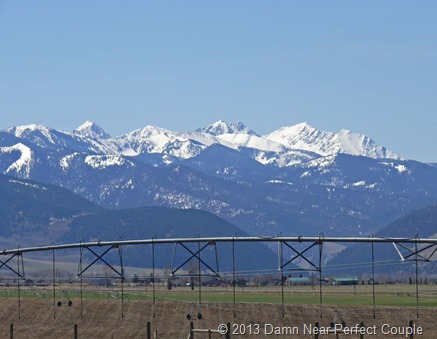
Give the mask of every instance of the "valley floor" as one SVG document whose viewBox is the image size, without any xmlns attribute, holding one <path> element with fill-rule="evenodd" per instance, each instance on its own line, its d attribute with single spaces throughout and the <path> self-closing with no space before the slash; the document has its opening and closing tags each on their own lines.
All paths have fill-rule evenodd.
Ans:
<svg viewBox="0 0 437 339">
<path fill-rule="evenodd" d="M 11 295 L 7 298 L 5 289 L 1 290 L 0 306 L 0 338 L 9 338 L 10 323 L 14 325 L 14 339 L 47 338 L 73 338 L 74 323 L 78 326 L 78 338 L 122 338 L 146 338 L 146 323 L 151 322 L 152 335 L 157 332 L 157 339 L 184 339 L 188 337 L 190 324 L 186 314 L 192 314 L 194 328 L 209 329 L 217 329 L 220 324 L 230 322 L 232 330 L 246 331 L 245 335 L 234 335 L 230 338 L 314 338 L 314 334 L 306 333 L 304 327 L 308 328 L 318 322 L 323 326 L 330 326 L 331 322 L 340 323 L 344 321 L 350 328 L 362 322 L 367 327 L 376 326 L 376 335 L 367 335 L 363 338 L 405 338 L 405 335 L 384 335 L 382 331 L 404 331 L 411 319 L 424 332 L 414 338 L 432 339 L 437 337 L 437 306 L 420 306 L 418 319 L 415 306 L 387 306 L 377 305 L 374 320 L 372 307 L 365 303 L 361 305 L 336 304 L 329 301 L 329 297 L 334 297 L 332 291 L 326 290 L 327 301 L 323 308 L 322 319 L 320 315 L 320 305 L 310 303 L 286 304 L 283 310 L 279 298 L 279 303 L 261 303 L 252 299 L 252 302 L 241 302 L 243 293 L 239 291 L 236 304 L 223 299 L 219 301 L 211 301 L 213 290 L 206 291 L 199 310 L 196 291 L 176 289 L 167 292 L 164 299 L 164 290 L 157 290 L 155 308 L 151 299 L 141 300 L 132 298 L 132 289 L 128 291 L 122 307 L 121 299 L 102 298 L 90 297 L 89 288 L 84 295 L 81 319 L 80 299 L 72 298 L 73 305 L 69 307 L 66 303 L 66 299 L 60 291 L 57 300 L 64 302 L 61 307 L 55 306 L 48 290 L 46 297 L 25 297 L 30 292 L 23 289 L 18 309 L 18 298 Z M 285 331 L 292 328 L 296 331 L 292 334 L 268 334 L 275 329 Z M 278 289 L 260 293 L 266 297 L 273 294 L 276 299 Z M 196 333 L 194 339 L 208 338 L 208 334 Z M 353 295 L 348 294 L 345 286 L 342 294 L 348 301 Z M 336 338 L 334 334 L 320 336 L 324 338 Z M 435 302 L 435 295 L 429 295 L 430 300 Z M 219 334 L 213 334 L 210 338 L 219 338 Z M 196 319 L 200 311 L 203 319 Z M 339 337 L 359 338 L 359 336 L 343 336 Z M 293 287 L 296 292 L 304 287 Z M 393 299 L 404 297 L 393 295 Z M 187 295 L 193 296 L 188 302 Z M 248 296 L 253 294 L 245 290 Z M 341 300 L 340 294 L 336 300 Z"/>
</svg>

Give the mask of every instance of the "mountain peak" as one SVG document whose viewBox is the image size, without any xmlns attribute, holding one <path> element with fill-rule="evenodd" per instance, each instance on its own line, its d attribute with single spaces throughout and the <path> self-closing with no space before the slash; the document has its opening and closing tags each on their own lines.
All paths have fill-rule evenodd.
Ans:
<svg viewBox="0 0 437 339">
<path fill-rule="evenodd" d="M 220 120 L 206 127 L 197 129 L 196 132 L 201 132 L 217 136 L 225 134 L 235 134 L 240 133 L 245 134 L 258 135 L 257 133 L 239 121 L 235 122 L 227 122 Z"/>
<path fill-rule="evenodd" d="M 153 136 L 157 137 L 155 136 L 174 134 L 171 131 L 163 128 L 152 125 L 146 125 L 146 126 L 140 129 L 135 130 L 127 134 L 130 138 L 141 138 L 139 139 L 149 138 Z"/>
<path fill-rule="evenodd" d="M 290 128 L 303 129 L 316 129 L 308 123 L 306 122 L 302 122 L 297 124 L 296 124 L 292 126 L 290 126 Z"/>
<path fill-rule="evenodd" d="M 311 134 L 311 135 L 320 133 L 321 131 L 306 122 L 302 122 L 297 124 L 286 126 L 281 127 L 272 133 L 267 136 L 264 137 L 273 136 L 274 133 L 280 135 L 285 136 L 301 134 Z"/>
<path fill-rule="evenodd" d="M 100 126 L 93 122 L 89 120 L 85 122 L 74 131 L 74 133 L 83 136 L 94 139 L 106 139 L 111 138 L 111 136 L 103 130 Z"/>
<path fill-rule="evenodd" d="M 29 134 L 34 132 L 49 133 L 51 129 L 43 125 L 37 124 L 27 124 L 29 125 L 24 125 L 16 126 L 5 129 L 5 131 L 13 134 L 17 137 L 21 137 L 23 135 Z"/>
<path fill-rule="evenodd" d="M 324 156 L 342 153 L 360 156 L 365 156 L 373 158 L 386 158 L 401 159 L 398 155 L 379 145 L 370 138 L 364 135 L 358 134 L 346 129 L 343 129 L 337 133 L 324 131 L 315 128 L 304 122 L 292 126 L 282 127 L 275 131 L 265 136 L 266 139 L 280 143 L 289 147 L 314 152 Z"/>
<path fill-rule="evenodd" d="M 348 129 L 342 129 L 336 134 L 341 135 L 345 135 L 354 134 L 358 134 L 356 133 L 355 133 Z"/>
</svg>

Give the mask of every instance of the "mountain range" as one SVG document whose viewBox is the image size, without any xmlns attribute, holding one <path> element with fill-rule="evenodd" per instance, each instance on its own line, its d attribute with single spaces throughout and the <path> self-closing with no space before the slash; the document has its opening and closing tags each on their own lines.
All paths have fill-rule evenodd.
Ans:
<svg viewBox="0 0 437 339">
<path fill-rule="evenodd" d="M 240 122 L 230 123 L 219 121 L 209 126 L 186 132 L 174 132 L 151 125 L 113 138 L 95 123 L 88 121 L 74 131 L 66 132 L 40 125 L 15 126 L 0 131 L 0 172 L 21 179 L 29 179 L 64 187 L 104 208 L 117 209 L 156 206 L 203 210 L 213 213 L 253 235 L 314 235 L 322 232 L 326 235 L 364 235 L 377 231 L 390 222 L 414 209 L 437 202 L 437 166 L 404 159 L 368 137 L 345 130 L 336 133 L 319 130 L 305 123 L 284 127 L 262 136 Z"/>
<path fill-rule="evenodd" d="M 213 145 L 222 145 L 229 149 L 236 150 L 245 154 L 249 154 L 251 158 L 264 165 L 274 164 L 278 167 L 288 167 L 324 156 L 341 154 L 339 153 L 376 158 L 401 159 L 399 156 L 379 145 L 368 137 L 345 130 L 335 133 L 321 131 L 305 123 L 287 127 L 283 127 L 265 136 L 261 136 L 240 122 L 234 123 L 227 123 L 219 121 L 207 127 L 198 129 L 193 132 L 174 132 L 150 125 L 123 135 L 112 137 L 96 124 L 91 121 L 87 121 L 72 132 L 65 132 L 39 125 L 16 126 L 0 131 L 2 146 L 12 146 L 20 144 L 58 151 L 65 150 L 90 154 L 127 156 L 131 158 L 136 158 L 154 165 L 167 165 L 195 157 Z M 13 174 L 28 169 L 30 159 L 24 148 L 17 146 L 23 154 L 22 160 L 23 164 L 18 163 L 12 168 L 6 169 L 6 174 Z M 12 152 L 6 148 L 3 152 Z"/>
</svg>

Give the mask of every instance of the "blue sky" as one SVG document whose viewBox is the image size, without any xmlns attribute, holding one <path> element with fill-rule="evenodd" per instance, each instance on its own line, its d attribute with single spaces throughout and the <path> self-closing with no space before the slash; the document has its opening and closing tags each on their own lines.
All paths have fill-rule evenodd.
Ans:
<svg viewBox="0 0 437 339">
<path fill-rule="evenodd" d="M 72 130 L 86 120 L 93 120 L 114 136 L 151 124 L 177 131 L 192 130 L 218 120 L 241 121 L 263 135 L 280 127 L 305 121 L 321 129 L 335 131 L 345 128 L 368 135 L 378 142 L 405 157 L 423 161 L 437 162 L 437 19 L 437 1 L 311 1 L 307 0 L 231 1 L 55 1 L 0 1 L 0 128 L 21 124 L 38 123 L 65 130 Z"/>
</svg>

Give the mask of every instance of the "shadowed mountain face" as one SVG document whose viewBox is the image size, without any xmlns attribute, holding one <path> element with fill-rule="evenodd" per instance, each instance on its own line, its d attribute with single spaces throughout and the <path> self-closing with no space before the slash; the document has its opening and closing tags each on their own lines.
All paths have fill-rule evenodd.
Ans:
<svg viewBox="0 0 437 339">
<path fill-rule="evenodd" d="M 52 242 L 58 243 L 68 243 L 84 241 L 144 239 L 159 238 L 179 238 L 248 236 L 243 230 L 208 212 L 191 209 L 174 209 L 162 207 L 145 207 L 111 210 L 104 209 L 65 189 L 48 184 L 0 175 L 0 210 L 1 216 L 0 239 L 2 248 L 16 248 L 17 246 L 46 245 Z M 433 205 L 416 211 L 390 224 L 374 236 L 381 237 L 414 237 L 417 233 L 421 237 L 428 237 L 437 235 L 437 206 Z M 238 270 L 253 269 L 275 269 L 277 265 L 277 256 L 265 246 L 258 243 L 236 244 L 236 261 Z M 328 263 L 327 272 L 342 272 L 328 268 L 347 266 L 349 273 L 354 272 L 353 262 L 357 264 L 356 274 L 369 272 L 369 264 L 363 268 L 362 263 L 369 263 L 370 244 L 360 244 L 346 249 L 333 260 Z M 375 245 L 375 262 L 385 262 L 384 266 L 377 266 L 377 272 L 391 272 L 414 269 L 414 263 L 408 262 L 399 265 L 399 257 L 393 246 L 389 245 Z M 151 246 L 127 246 L 124 250 L 126 254 L 124 261 L 126 265 L 151 266 Z M 168 245 L 156 246 L 156 267 L 168 268 L 172 267 L 172 257 L 175 247 Z M 221 270 L 230 271 L 232 264 L 232 244 L 218 244 L 217 249 Z M 216 258 L 214 245 L 209 247 L 201 254 L 211 267 L 215 267 Z M 190 254 L 179 245 L 175 257 L 176 265 L 188 258 Z M 431 272 L 435 267 L 435 263 L 423 265 L 423 271 Z M 109 260 L 117 261 L 117 253 L 109 255 Z M 197 250 L 198 243 L 189 245 L 193 252 Z"/>
<path fill-rule="evenodd" d="M 389 224 L 374 235 L 376 237 L 394 237 L 414 239 L 416 236 L 420 238 L 437 238 L 437 205 L 431 205 L 417 210 L 416 210 L 404 216 Z M 404 258 L 412 252 L 398 245 L 396 249 L 393 244 L 374 244 L 374 254 L 376 265 L 376 272 L 389 272 L 393 273 L 401 271 L 407 271 L 414 272 L 416 256 L 412 256 L 406 261 L 402 261 L 398 252 L 399 250 Z M 335 269 L 343 266 L 348 267 L 349 275 L 353 272 L 359 273 L 370 272 L 371 244 L 358 244 L 351 246 L 338 254 L 338 256 L 328 263 L 338 272 L 342 271 Z M 437 252 L 433 254 L 435 246 L 421 253 L 422 257 L 418 257 L 419 261 L 419 269 L 420 273 L 435 273 L 437 268 Z M 415 251 L 415 243 L 406 245 L 410 250 Z M 429 245 L 418 244 L 418 249 L 424 248 Z M 430 259 L 432 262 L 427 262 L 422 259 Z M 355 268 L 351 263 L 357 263 Z M 368 264 L 363 266 L 363 262 Z"/>
<path fill-rule="evenodd" d="M 52 236 L 52 240 L 57 239 L 62 232 L 61 230 L 68 220 L 83 214 L 101 213 L 104 209 L 73 193 L 57 186 L 0 175 L 0 235 L 7 243 L 11 242 L 15 239 L 21 242 L 16 242 L 12 245 L 31 243 L 36 244 L 40 242 L 47 243 L 49 234 L 53 232 Z"/>
<path fill-rule="evenodd" d="M 183 210 L 158 207 L 145 207 L 121 210 L 107 210 L 97 206 L 65 189 L 51 185 L 0 175 L 0 243 L 3 248 L 12 248 L 41 245 L 47 245 L 51 243 L 76 243 L 80 241 L 146 239 L 156 238 L 217 237 L 246 236 L 249 235 L 237 227 L 207 212 L 187 209 Z M 238 244 L 237 249 L 237 262 L 239 269 L 249 269 L 256 263 L 262 268 L 276 269 L 276 255 L 264 246 L 259 244 Z M 151 246 L 129 246 L 124 249 L 125 256 L 124 263 L 127 265 L 151 267 Z M 156 249 L 156 267 L 166 268 L 170 267 L 174 247 L 160 244 Z M 217 248 L 222 270 L 229 270 L 231 266 L 231 244 L 220 244 Z M 204 259 L 214 268 L 216 263 L 215 249 L 212 245 L 201 253 Z M 179 247 L 175 259 L 182 263 L 190 254 Z M 198 245 L 188 245 L 194 252 Z M 116 263 L 116 255 L 110 256 Z"/>
</svg>

